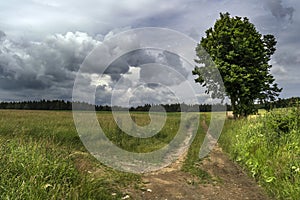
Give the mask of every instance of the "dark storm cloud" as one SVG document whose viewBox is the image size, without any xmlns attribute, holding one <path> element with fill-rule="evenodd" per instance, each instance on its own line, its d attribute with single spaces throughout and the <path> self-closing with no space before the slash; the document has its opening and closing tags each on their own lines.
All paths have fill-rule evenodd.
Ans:
<svg viewBox="0 0 300 200">
<path fill-rule="evenodd" d="M 118 59 L 111 64 L 109 66 L 104 72 L 104 74 L 106 74 L 110 75 L 112 80 L 117 81 L 121 78 L 121 74 L 124 74 L 128 72 L 129 68 L 128 61 L 127 63 L 125 59 L 119 58 L 121 59 Z"/>
<path fill-rule="evenodd" d="M 177 71 L 171 67 L 164 65 L 154 64 L 150 64 L 152 65 L 145 65 L 141 68 L 140 77 L 141 75 L 141 80 L 146 83 L 154 83 L 159 84 L 165 86 L 169 86 L 178 85 L 186 80 L 182 75 L 177 72 L 179 71 Z"/>
<path fill-rule="evenodd" d="M 66 96 L 65 92 L 65 88 L 70 88 L 72 87 L 76 72 L 86 56 L 94 47 L 98 42 L 94 40 L 86 34 L 78 32 L 74 33 L 70 32 L 64 35 L 58 34 L 47 37 L 47 39 L 42 42 L 27 42 L 8 40 L 10 39 L 0 40 L 0 89 L 22 92 L 28 89 L 33 89 L 41 92 L 41 90 L 54 90 L 61 91 L 61 95 L 55 92 L 58 96 L 55 98 L 59 98 L 62 96 Z"/>
<path fill-rule="evenodd" d="M 18 92 L 20 97 L 23 97 L 23 92 L 31 90 L 30 94 L 38 94 L 42 98 L 48 99 L 54 95 L 58 98 L 69 97 L 71 94 L 73 85 L 77 71 L 87 56 L 100 42 L 95 40 L 86 33 L 77 32 L 75 33 L 69 32 L 65 34 L 57 34 L 49 36 L 41 42 L 16 41 L 8 39 L 1 40 L 0 53 L 0 89 Z M 147 49 L 139 49 L 139 44 L 132 38 L 125 38 L 124 40 L 118 39 L 107 44 L 101 54 L 94 60 L 95 66 L 93 64 L 88 70 L 83 72 L 82 85 L 87 86 L 93 82 L 89 75 L 97 74 L 97 70 L 102 68 L 100 60 L 105 59 L 109 59 L 111 55 L 118 51 L 122 52 L 122 46 L 132 45 L 132 49 L 136 49 L 125 54 L 114 61 L 106 70 L 104 74 L 109 75 L 112 82 L 106 83 L 107 86 L 100 86 L 97 90 L 101 97 L 98 101 L 102 103 L 108 100 L 111 92 L 109 89 L 113 87 L 113 82 L 117 82 L 124 74 L 130 74 L 130 67 L 139 68 L 145 64 L 158 63 L 172 67 L 177 71 L 186 76 L 187 72 L 183 67 L 180 57 L 176 55 L 166 51 Z M 177 80 L 168 78 L 172 72 L 161 70 L 162 71 L 148 70 L 140 70 L 144 72 L 150 71 L 147 74 L 143 73 L 141 80 L 149 78 L 153 81 L 158 83 L 162 82 L 168 85 L 180 84 Z M 131 78 L 123 79 L 123 86 L 128 88 L 133 85 Z M 153 88 L 154 84 L 150 84 L 148 88 Z M 82 93 L 86 92 L 83 87 Z"/>
<path fill-rule="evenodd" d="M 103 105 L 111 105 L 112 94 L 107 88 L 110 86 L 97 86 L 97 88 L 95 94 L 95 100 L 96 104 Z"/>
<path fill-rule="evenodd" d="M 182 15 L 186 14 L 186 10 L 185 10 L 180 7 L 179 6 L 177 10 L 171 10 L 167 12 L 158 13 L 157 15 L 153 15 L 153 16 L 138 20 L 137 25 L 137 26 L 141 27 L 145 26 L 146 27 L 163 27 L 174 26 L 177 22 L 181 20 L 182 16 Z"/>
<path fill-rule="evenodd" d="M 20 90 L 25 88 L 36 89 L 43 89 L 47 87 L 43 81 L 39 79 L 38 74 L 33 71 L 30 61 L 27 54 L 20 50 L 18 45 L 16 45 L 6 39 L 5 41 L 1 41 L 0 66 L 0 88 L 5 89 L 14 90 L 18 89 Z"/>
<path fill-rule="evenodd" d="M 150 53 L 148 52 L 152 50 L 140 49 L 139 49 L 134 51 L 133 51 L 129 53 L 127 60 L 128 64 L 131 66 L 137 67 L 142 65 L 144 64 L 155 63 L 156 61 L 156 57 L 150 54 Z"/>
<path fill-rule="evenodd" d="M 23 76 L 13 81 L 7 81 L 7 79 L 1 77 L 0 80 L 0 84 L 2 89 L 9 90 L 16 90 L 17 87 L 19 89 L 17 90 L 30 89 L 38 89 L 36 90 L 44 89 L 48 88 L 48 85 L 43 82 L 44 81 L 37 79 L 39 78 L 32 74 L 26 74 L 28 75 L 23 75 Z"/>
<path fill-rule="evenodd" d="M 146 86 L 152 89 L 154 89 L 160 87 L 160 84 L 156 83 L 147 83 Z"/>
<path fill-rule="evenodd" d="M 174 69 L 184 77 L 186 78 L 189 74 L 190 72 L 186 70 L 183 66 L 183 63 L 179 55 L 173 53 L 168 51 L 164 51 L 158 56 L 162 58 L 162 64 L 168 65 Z"/>
<path fill-rule="evenodd" d="M 183 62 L 179 56 L 173 53 L 166 51 L 162 51 L 164 52 L 159 52 L 156 56 L 156 62 L 153 64 L 145 65 L 141 67 L 140 76 L 141 80 L 147 83 L 156 83 L 168 86 L 177 85 L 185 81 L 188 76 L 189 75 L 190 75 L 189 71 L 185 68 L 183 66 Z"/>
<path fill-rule="evenodd" d="M 281 51 L 275 55 L 273 60 L 272 63 L 273 64 L 272 73 L 276 78 L 280 84 L 281 85 L 287 85 L 287 83 L 291 83 L 291 85 L 296 83 L 300 84 L 299 73 L 300 59 L 299 54 L 300 56 L 300 52 L 295 51 L 293 54 L 282 51 Z M 293 89 L 296 87 L 287 87 L 285 89 Z"/>
<path fill-rule="evenodd" d="M 129 70 L 129 66 L 132 66 L 137 67 L 141 65 L 151 63 L 155 63 L 155 57 L 150 55 L 146 50 L 142 49 L 138 49 L 133 51 L 132 51 L 120 57 L 108 66 L 104 73 L 110 75 L 112 79 L 112 80 L 116 81 L 120 79 L 121 76 L 119 75 L 127 73 Z"/>
<path fill-rule="evenodd" d="M 0 78 L 3 79 L 13 79 L 14 77 L 14 71 L 12 71 L 6 68 L 8 67 L 5 67 L 6 63 L 6 62 L 2 60 L 0 60 Z"/>
<path fill-rule="evenodd" d="M 0 41 L 4 39 L 6 36 L 6 34 L 2 31 L 0 29 Z"/>
<path fill-rule="evenodd" d="M 6 32 L 0 31 L 0 93 L 1 99 L 14 99 L 41 96 L 45 98 L 70 98 L 76 72 L 87 54 L 98 44 L 98 38 L 102 41 L 108 36 L 116 34 L 116 30 L 131 27 L 155 26 L 174 29 L 190 36 L 198 41 L 208 28 L 212 27 L 220 12 L 230 12 L 232 16 L 247 16 L 263 34 L 274 34 L 278 42 L 276 52 L 272 59 L 275 77 L 282 83 L 299 77 L 299 61 L 300 54 L 299 45 L 299 14 L 296 8 L 300 6 L 299 1 L 293 0 L 286 1 L 278 0 L 255 0 L 251 1 L 229 0 L 225 1 L 191 0 L 184 1 L 180 0 L 165 1 L 157 0 L 132 0 L 116 1 L 94 0 L 88 1 L 78 0 L 74 1 L 68 0 L 63 1 L 53 0 L 26 0 L 22 1 L 0 1 L 0 29 Z M 111 80 L 107 82 L 107 87 L 99 88 L 103 97 L 101 102 L 105 102 L 108 97 L 109 91 L 115 82 L 125 75 L 132 73 L 131 66 L 136 69 L 142 80 L 162 82 L 167 85 L 178 84 L 182 80 L 170 79 L 176 75 L 169 70 L 142 68 L 137 67 L 145 64 L 156 63 L 163 65 L 170 66 L 184 77 L 192 71 L 182 68 L 185 64 L 183 60 L 174 55 L 163 52 L 157 53 L 146 51 L 128 52 L 124 57 L 115 60 L 105 72 Z M 137 39 L 128 37 L 127 40 L 115 40 L 103 48 L 109 51 L 103 51 L 100 55 L 84 73 L 89 74 L 98 73 L 108 66 L 101 66 L 102 60 L 109 60 L 124 49 L 136 49 L 140 47 Z M 285 84 L 281 84 L 285 86 L 284 91 L 292 90 L 287 93 L 299 95 L 299 89 Z M 145 84 L 145 90 L 150 89 L 159 90 L 160 84 Z M 124 88 L 133 86 L 132 80 L 126 79 L 124 83 Z M 87 75 L 82 83 L 88 85 L 91 81 Z M 139 92 L 142 97 L 143 92 Z"/>
<path fill-rule="evenodd" d="M 266 0 L 266 2 L 265 3 L 267 8 L 270 9 L 271 12 L 273 16 L 274 16 L 278 19 L 286 19 L 286 18 L 291 21 L 293 18 L 293 14 L 295 9 L 292 7 L 284 7 L 282 4 L 282 0 Z"/>
<path fill-rule="evenodd" d="M 120 57 L 116 60 L 108 67 L 104 73 L 111 76 L 112 80 L 117 81 L 120 79 L 121 75 L 127 73 L 129 70 L 129 66 L 141 68 L 140 73 L 140 77 L 141 81 L 148 83 L 155 83 L 167 85 L 174 85 L 179 84 L 189 75 L 189 71 L 183 67 L 183 63 L 178 55 L 170 52 L 154 49 L 139 49 L 130 52 Z"/>
</svg>

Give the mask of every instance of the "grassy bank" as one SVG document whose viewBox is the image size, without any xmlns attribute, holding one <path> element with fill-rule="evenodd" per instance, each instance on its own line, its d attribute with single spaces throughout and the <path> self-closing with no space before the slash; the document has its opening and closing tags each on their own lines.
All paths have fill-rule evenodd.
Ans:
<svg viewBox="0 0 300 200">
<path fill-rule="evenodd" d="M 270 195 L 276 199 L 299 199 L 300 195 L 300 131 L 299 127 L 300 125 L 299 108 L 292 108 L 288 109 L 276 110 L 259 117 L 234 121 L 235 120 L 228 120 L 223 130 L 221 137 L 220 142 L 224 150 L 228 152 L 234 160 L 244 167 L 259 183 L 262 186 L 268 191 Z"/>
</svg>

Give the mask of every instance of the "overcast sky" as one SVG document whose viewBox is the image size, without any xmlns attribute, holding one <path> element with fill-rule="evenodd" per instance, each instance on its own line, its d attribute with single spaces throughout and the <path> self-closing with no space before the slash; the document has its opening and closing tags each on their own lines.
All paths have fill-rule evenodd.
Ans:
<svg viewBox="0 0 300 200">
<path fill-rule="evenodd" d="M 271 71 L 280 87 L 283 87 L 282 98 L 300 96 L 299 88 L 300 74 L 299 66 L 300 62 L 300 0 L 251 0 L 247 1 L 233 0 L 128 0 L 121 1 L 111 0 L 10 0 L 8 1 L 0 1 L 0 101 L 40 99 L 60 99 L 71 100 L 73 87 L 76 74 L 87 55 L 96 47 L 102 44 L 104 40 L 126 30 L 147 27 L 160 27 L 172 29 L 183 33 L 197 41 L 205 34 L 205 30 L 213 26 L 220 12 L 228 12 L 233 16 L 247 16 L 262 34 L 273 34 L 277 39 L 277 50 L 271 61 L 273 67 Z M 178 101 L 175 90 L 184 90 L 181 78 L 192 79 L 191 66 L 178 56 L 169 52 L 152 50 L 137 50 L 117 59 L 102 76 L 93 73 L 87 78 L 87 82 L 97 84 L 96 103 L 103 104 L 110 104 L 110 97 L 116 83 L 124 87 L 118 87 L 114 96 L 120 105 L 125 95 L 130 98 L 131 104 L 148 103 L 165 103 Z M 166 68 L 154 67 L 149 67 L 149 63 L 171 66 L 183 76 L 176 79 L 176 73 Z M 200 85 L 195 85 L 198 98 L 203 97 L 203 90 L 199 89 Z M 118 41 L 118 45 L 140 45 L 127 41 Z M 162 71 L 161 76 L 157 75 L 157 71 Z M 188 94 L 183 94 L 188 99 Z"/>
</svg>

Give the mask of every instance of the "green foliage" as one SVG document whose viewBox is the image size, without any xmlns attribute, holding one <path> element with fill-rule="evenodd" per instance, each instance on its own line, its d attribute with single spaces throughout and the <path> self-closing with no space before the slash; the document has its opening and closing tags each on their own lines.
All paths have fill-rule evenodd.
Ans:
<svg viewBox="0 0 300 200">
<path fill-rule="evenodd" d="M 195 67 L 193 74 L 199 76 L 194 80 L 207 88 L 207 93 L 211 92 L 213 98 L 224 98 L 223 91 L 220 91 L 220 84 L 216 80 L 214 70 L 218 69 L 223 80 L 225 88 L 225 93 L 230 99 L 235 117 L 239 116 L 246 116 L 258 111 L 254 104 L 256 99 L 264 103 L 270 101 L 274 101 L 281 91 L 278 87 L 273 76 L 269 72 L 271 67 L 268 63 L 275 50 L 276 41 L 274 35 L 266 35 L 262 36 L 256 29 L 254 25 L 246 18 L 236 17 L 230 17 L 229 13 L 221 14 L 213 28 L 206 30 L 206 37 L 202 38 L 196 49 L 198 58 L 197 63 L 204 65 L 204 67 Z M 210 57 L 205 54 L 206 51 Z"/>
<path fill-rule="evenodd" d="M 291 108 L 287 109 L 275 110 L 269 113 L 265 113 L 263 116 L 248 120 L 228 121 L 220 140 L 223 148 L 230 153 L 234 160 L 246 168 L 253 177 L 276 199 L 298 199 L 300 195 L 300 129 L 299 125 L 300 119 L 300 112 L 299 108 Z"/>
</svg>

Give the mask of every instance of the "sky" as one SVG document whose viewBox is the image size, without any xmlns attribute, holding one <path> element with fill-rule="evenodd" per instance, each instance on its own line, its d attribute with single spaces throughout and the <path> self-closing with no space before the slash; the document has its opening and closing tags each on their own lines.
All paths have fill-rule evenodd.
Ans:
<svg viewBox="0 0 300 200">
<path fill-rule="evenodd" d="M 0 101 L 15 101 L 49 99 L 58 99 L 71 100 L 74 87 L 74 83 L 83 63 L 95 48 L 104 45 L 106 41 L 124 32 L 147 27 L 165 28 L 177 31 L 191 38 L 197 43 L 205 34 L 205 30 L 213 26 L 220 12 L 228 12 L 233 16 L 248 17 L 261 34 L 273 34 L 277 40 L 277 50 L 270 62 L 273 66 L 271 72 L 279 85 L 283 90 L 280 97 L 285 98 L 295 96 L 300 96 L 298 86 L 300 82 L 300 48 L 300 2 L 296 0 L 250 0 L 246 1 L 234 0 L 127 0 L 120 1 L 112 0 L 63 0 L 11 0 L 9 1 L 0 1 Z M 200 103 L 209 101 L 200 85 L 195 83 L 191 86 L 196 94 L 191 94 L 185 87 L 184 80 L 194 81 L 191 72 L 193 66 L 179 55 L 163 49 L 140 49 L 140 40 L 130 36 L 115 40 L 105 47 L 107 52 L 116 51 L 124 46 L 132 46 L 135 50 L 117 58 L 107 67 L 106 71 L 100 74 L 97 70 L 85 70 L 81 80 L 83 85 L 92 85 L 96 87 L 94 94 L 96 104 L 110 104 L 113 98 L 114 104 L 123 105 L 137 105 L 147 103 L 169 103 L 178 102 L 195 103 L 191 95 L 196 97 Z M 98 63 L 100 68 L 101 62 L 107 55 L 104 51 L 98 54 Z M 165 38 L 156 38 L 160 42 L 164 42 Z M 181 90 L 181 94 L 176 93 Z"/>
</svg>

